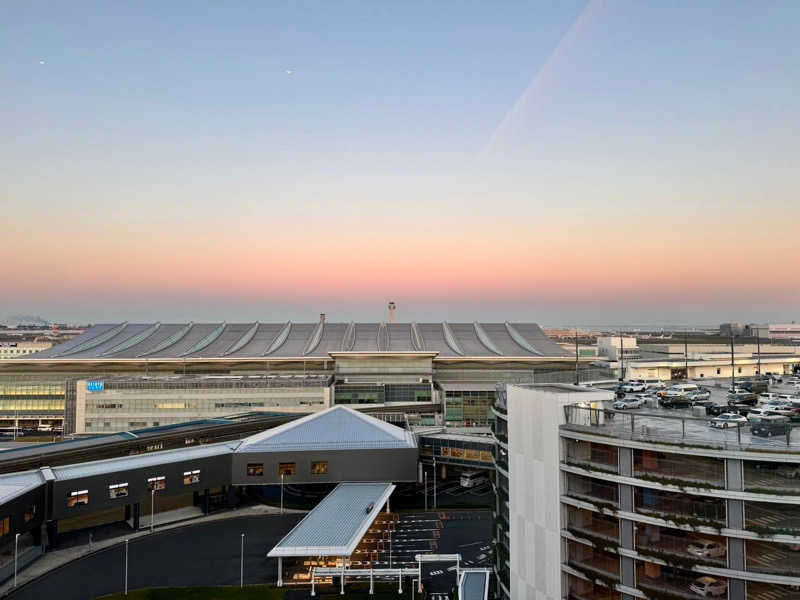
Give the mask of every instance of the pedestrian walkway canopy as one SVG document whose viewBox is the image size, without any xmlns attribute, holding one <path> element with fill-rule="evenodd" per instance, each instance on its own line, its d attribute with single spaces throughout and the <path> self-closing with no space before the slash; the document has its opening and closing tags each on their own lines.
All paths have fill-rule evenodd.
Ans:
<svg viewBox="0 0 800 600">
<path fill-rule="evenodd" d="M 348 556 L 352 555 L 361 540 L 374 521 L 394 490 L 396 486 L 390 483 L 341 483 L 309 513 L 268 553 L 268 557 Z"/>
</svg>

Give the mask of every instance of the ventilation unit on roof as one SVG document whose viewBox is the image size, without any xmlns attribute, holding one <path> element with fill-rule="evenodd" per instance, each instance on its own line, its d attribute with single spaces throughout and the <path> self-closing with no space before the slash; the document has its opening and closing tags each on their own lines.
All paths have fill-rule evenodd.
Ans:
<svg viewBox="0 0 800 600">
<path fill-rule="evenodd" d="M 372 502 L 366 507 L 365 512 L 367 514 L 371 513 L 371 512 L 374 508 L 374 502 Z"/>
</svg>

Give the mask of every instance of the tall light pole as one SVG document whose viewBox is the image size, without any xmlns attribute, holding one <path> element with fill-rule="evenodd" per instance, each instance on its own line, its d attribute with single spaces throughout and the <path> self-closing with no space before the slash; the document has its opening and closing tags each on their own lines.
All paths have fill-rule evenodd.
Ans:
<svg viewBox="0 0 800 600">
<path fill-rule="evenodd" d="M 280 514 L 283 515 L 284 513 L 284 473 L 281 473 L 281 478 L 280 501 Z"/>
<path fill-rule="evenodd" d="M 688 333 L 686 330 L 684 333 L 684 346 L 685 362 L 685 373 L 684 378 L 688 380 L 689 379 L 688 362 Z"/>
<path fill-rule="evenodd" d="M 125 558 L 124 581 L 124 595 L 128 596 L 128 557 L 129 545 L 129 541 L 126 537 L 125 542 Z"/>
<path fill-rule="evenodd" d="M 425 510 L 427 513 L 428 507 L 428 499 L 427 492 L 428 494 L 427 479 L 427 472 L 425 469 L 424 474 L 424 498 Z"/>
<path fill-rule="evenodd" d="M 436 471 L 436 458 L 434 454 L 433 461 L 433 493 L 434 491 L 433 500 L 433 508 L 436 509 L 437 507 L 437 493 L 436 482 L 437 478 Z"/>
<path fill-rule="evenodd" d="M 152 534 L 154 531 L 154 500 L 155 488 L 154 486 L 152 490 L 151 488 L 151 523 L 150 528 Z"/>
<path fill-rule="evenodd" d="M 14 557 L 14 586 L 16 589 L 17 583 L 17 576 L 18 554 L 18 541 L 21 534 L 17 533 L 15 536 Z"/>
<path fill-rule="evenodd" d="M 624 340 L 621 329 L 620 331 L 620 337 L 619 335 L 620 341 L 620 381 L 624 381 L 625 377 L 624 362 Z"/>
<path fill-rule="evenodd" d="M 757 361 L 758 375 L 761 375 L 761 368 L 760 345 L 760 329 L 757 325 L 756 327 L 757 347 Z"/>
<path fill-rule="evenodd" d="M 575 386 L 579 385 L 579 360 L 578 337 L 578 330 L 576 327 L 575 334 Z"/>
<path fill-rule="evenodd" d="M 243 561 L 244 555 L 243 551 L 245 534 L 243 532 L 241 535 L 241 539 L 240 562 L 240 588 L 243 587 Z"/>
<path fill-rule="evenodd" d="M 730 337 L 731 359 L 731 393 L 733 393 L 735 389 L 735 373 L 734 342 L 734 334 L 732 333 Z"/>
</svg>

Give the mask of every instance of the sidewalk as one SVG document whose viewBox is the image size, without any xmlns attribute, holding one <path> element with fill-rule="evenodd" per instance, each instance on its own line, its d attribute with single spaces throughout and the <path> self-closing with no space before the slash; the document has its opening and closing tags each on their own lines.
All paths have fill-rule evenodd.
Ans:
<svg viewBox="0 0 800 600">
<path fill-rule="evenodd" d="M 131 530 L 129 534 L 107 539 L 89 544 L 51 551 L 46 553 L 23 571 L 18 571 L 17 582 L 18 587 L 55 569 L 74 560 L 121 543 L 126 539 L 131 540 L 150 535 L 149 529 L 140 529 L 138 532 Z M 156 514 L 155 533 L 192 525 L 197 523 L 253 516 L 266 515 L 276 516 L 280 514 L 280 508 L 259 504 L 217 513 L 208 516 L 200 515 L 193 518 L 183 509 L 168 511 L 163 514 L 176 513 L 172 517 L 183 517 L 179 520 L 163 524 L 158 521 L 163 515 Z M 13 578 L 0 585 L 0 598 L 5 597 L 13 591 Z M 284 509 L 284 514 L 301 513 L 307 513 L 303 510 Z M 140 525 L 144 528 L 144 519 Z M 149 514 L 147 524 L 149 528 Z"/>
</svg>

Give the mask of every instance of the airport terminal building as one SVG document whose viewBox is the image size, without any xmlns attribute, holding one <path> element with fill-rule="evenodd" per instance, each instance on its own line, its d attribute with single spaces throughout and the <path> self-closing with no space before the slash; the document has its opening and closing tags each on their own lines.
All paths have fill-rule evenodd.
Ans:
<svg viewBox="0 0 800 600">
<path fill-rule="evenodd" d="M 47 350 L 0 364 L 0 420 L 35 428 L 40 424 L 63 425 L 65 433 L 109 433 L 248 412 L 308 413 L 337 405 L 385 407 L 390 411 L 404 406 L 444 407 L 444 421 L 457 426 L 488 425 L 496 382 L 575 381 L 577 366 L 582 380 L 613 378 L 610 370 L 590 366 L 590 358 L 581 358 L 578 366 L 573 355 L 549 339 L 535 323 L 332 323 L 322 315 L 316 323 L 218 323 L 148 324 L 122 323 L 94 325 L 82 335 Z"/>
</svg>

